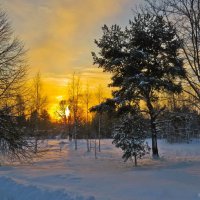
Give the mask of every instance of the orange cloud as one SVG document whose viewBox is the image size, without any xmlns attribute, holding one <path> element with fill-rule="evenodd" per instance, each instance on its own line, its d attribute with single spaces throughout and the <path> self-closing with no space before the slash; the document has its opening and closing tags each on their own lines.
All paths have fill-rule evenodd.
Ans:
<svg viewBox="0 0 200 200">
<path fill-rule="evenodd" d="M 29 49 L 29 58 L 32 70 L 36 72 L 39 68 L 42 73 L 51 72 L 57 74 L 61 74 L 76 71 L 76 67 L 84 67 L 85 65 L 92 64 L 92 59 L 90 53 L 94 46 L 93 41 L 100 32 L 100 27 L 111 17 L 113 17 L 122 12 L 124 7 L 130 0 L 72 0 L 46 0 L 42 1 L 36 0 L 37 1 L 23 0 L 11 0 L 7 1 L 3 0 L 3 4 L 11 17 L 17 32 L 25 42 Z"/>
<path fill-rule="evenodd" d="M 96 48 L 94 44 L 94 39 L 100 37 L 101 33 L 101 28 L 104 24 L 123 23 L 124 18 L 126 19 L 126 23 L 128 23 L 128 19 L 132 16 L 131 6 L 134 4 L 134 0 L 42 0 L 2 0 L 2 5 L 11 20 L 17 35 L 22 39 L 29 50 L 28 57 L 30 65 L 30 76 L 33 76 L 39 69 L 44 79 L 44 87 L 46 92 L 49 97 L 49 101 L 53 104 L 55 102 L 56 96 L 65 95 L 67 81 L 70 79 L 73 72 L 79 72 L 80 75 L 83 82 L 91 82 L 92 87 L 95 87 L 101 83 L 103 85 L 107 85 L 110 81 L 110 75 L 102 73 L 102 70 L 92 66 L 93 60 L 92 62 L 91 51 L 96 51 Z"/>
</svg>

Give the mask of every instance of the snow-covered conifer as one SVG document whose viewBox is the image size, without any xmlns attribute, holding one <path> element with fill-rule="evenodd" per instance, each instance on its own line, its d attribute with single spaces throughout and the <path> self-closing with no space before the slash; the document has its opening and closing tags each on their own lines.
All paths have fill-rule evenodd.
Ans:
<svg viewBox="0 0 200 200">
<path fill-rule="evenodd" d="M 158 157 L 156 122 L 155 124 L 157 118 L 164 108 L 156 109 L 154 104 L 158 99 L 159 92 L 163 92 L 180 93 L 182 89 L 180 80 L 185 77 L 185 71 L 183 67 L 183 61 L 179 55 L 181 46 L 181 41 L 176 38 L 176 30 L 170 23 L 165 21 L 162 16 L 155 16 L 143 13 L 135 17 L 124 30 L 117 25 L 113 25 L 110 28 L 105 25 L 102 29 L 103 33 L 102 39 L 94 41 L 100 50 L 99 54 L 92 53 L 93 57 L 94 63 L 99 65 L 106 72 L 112 72 L 112 82 L 110 86 L 116 89 L 113 93 L 114 99 L 119 99 L 118 104 L 123 104 L 127 102 L 133 105 L 142 101 L 146 104 L 143 110 L 148 114 L 150 121 L 150 127 L 152 135 L 152 149 L 154 157 Z"/>
<path fill-rule="evenodd" d="M 117 147 L 122 149 L 123 153 L 122 159 L 123 158 L 125 162 L 129 159 L 134 159 L 135 166 L 137 166 L 137 159 L 149 153 L 150 149 L 150 148 L 146 142 L 145 144 L 145 133 L 143 119 L 140 115 L 135 113 L 133 116 L 131 113 L 127 113 L 129 114 L 123 114 L 120 119 L 119 121 L 119 125 L 116 126 L 114 131 L 113 138 L 114 138 L 113 143 Z"/>
</svg>

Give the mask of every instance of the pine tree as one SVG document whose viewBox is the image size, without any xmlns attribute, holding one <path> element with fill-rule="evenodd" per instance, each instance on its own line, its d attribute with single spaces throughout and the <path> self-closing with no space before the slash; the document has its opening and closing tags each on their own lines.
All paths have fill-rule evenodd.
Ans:
<svg viewBox="0 0 200 200">
<path fill-rule="evenodd" d="M 123 30 L 117 25 L 113 25 L 109 29 L 106 25 L 102 28 L 103 32 L 103 36 L 99 41 L 95 40 L 96 45 L 98 46 L 100 50 L 99 54 L 92 53 L 94 62 L 96 64 L 106 72 L 112 72 L 112 83 L 108 86 L 119 88 L 113 92 L 113 98 L 118 100 L 118 104 L 123 104 L 127 102 L 134 104 L 139 104 L 142 100 L 146 106 L 144 110 L 148 115 L 150 120 L 152 137 L 152 149 L 154 157 L 158 157 L 157 137 L 156 126 L 156 120 L 158 116 L 164 108 L 156 110 L 154 104 L 158 99 L 158 93 L 163 92 L 180 93 L 182 89 L 180 79 L 185 77 L 185 71 L 183 67 L 183 62 L 179 55 L 179 51 L 182 43 L 176 37 L 176 31 L 170 23 L 165 21 L 161 16 L 151 16 L 153 15 L 143 13 L 135 17 L 133 21 L 130 21 L 130 25 Z"/>
</svg>

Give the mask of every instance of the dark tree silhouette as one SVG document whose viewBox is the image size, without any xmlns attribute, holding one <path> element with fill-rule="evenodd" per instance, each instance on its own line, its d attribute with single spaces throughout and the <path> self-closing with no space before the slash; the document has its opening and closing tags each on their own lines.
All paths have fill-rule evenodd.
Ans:
<svg viewBox="0 0 200 200">
<path fill-rule="evenodd" d="M 151 127 L 152 139 L 152 146 L 153 156 L 158 157 L 156 122 L 157 117 L 164 108 L 158 109 L 160 110 L 155 109 L 154 103 L 158 100 L 158 92 L 166 92 L 177 93 L 181 92 L 182 88 L 179 80 L 185 77 L 185 71 L 183 67 L 183 62 L 179 56 L 179 52 L 181 45 L 180 41 L 176 38 L 176 31 L 171 24 L 165 21 L 162 16 L 156 16 L 148 14 L 140 14 L 130 21 L 130 25 L 123 30 L 118 26 L 114 25 L 109 28 L 105 25 L 102 29 L 103 31 L 103 35 L 100 39 L 95 41 L 100 50 L 99 54 L 92 53 L 94 61 L 94 64 L 98 64 L 106 72 L 112 72 L 112 82 L 109 86 L 119 88 L 113 92 L 113 96 L 119 104 L 138 104 L 142 101 L 145 102 L 146 106 L 145 112 L 149 115 Z"/>
<path fill-rule="evenodd" d="M 189 86 L 184 88 L 184 89 L 189 95 L 193 97 L 193 99 L 191 99 L 192 103 L 196 108 L 200 109 L 199 103 L 200 101 L 200 42 L 199 38 L 200 34 L 200 0 L 161 0 L 163 1 L 157 0 L 145 0 L 147 3 L 145 9 L 152 13 L 156 15 L 162 15 L 166 20 L 170 20 L 177 31 L 176 34 L 178 40 L 182 43 L 181 47 L 182 55 L 186 69 L 187 69 L 187 74 L 186 79 Z"/>
<path fill-rule="evenodd" d="M 14 38 L 12 30 L 9 22 L 4 12 L 0 10 L 0 150 L 1 154 L 10 157 L 21 158 L 25 158 L 30 155 L 31 146 L 26 137 L 23 131 L 17 126 L 16 111 L 16 99 L 17 95 L 21 92 L 23 87 L 27 69 L 25 58 L 25 52 L 23 44 L 16 38 Z"/>
</svg>

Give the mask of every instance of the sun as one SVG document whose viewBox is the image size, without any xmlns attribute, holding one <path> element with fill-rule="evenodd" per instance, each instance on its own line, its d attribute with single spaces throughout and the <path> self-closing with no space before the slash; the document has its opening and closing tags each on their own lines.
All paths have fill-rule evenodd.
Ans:
<svg viewBox="0 0 200 200">
<path fill-rule="evenodd" d="M 61 94 L 60 96 L 56 96 L 56 99 L 59 101 L 63 100 L 63 96 Z"/>
<path fill-rule="evenodd" d="M 57 114 L 59 109 L 58 106 L 59 108 L 59 102 L 65 99 L 64 98 L 62 95 L 60 95 L 55 97 L 56 101 L 54 101 L 54 103 L 49 104 L 49 108 L 48 111 L 51 117 L 51 120 L 54 122 L 60 120 L 60 116 Z M 66 111 L 69 116 L 69 111 L 70 113 L 69 109 L 66 108 Z"/>
</svg>

